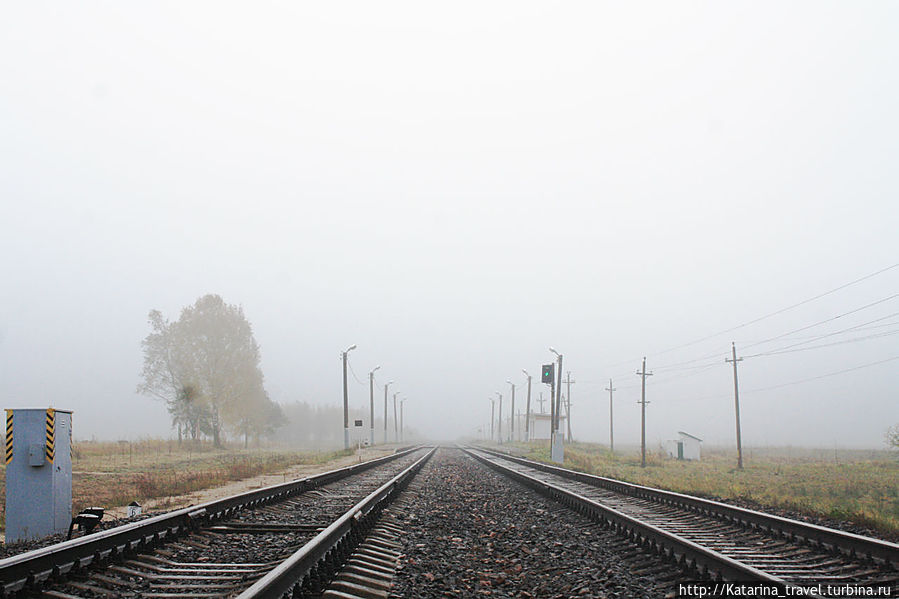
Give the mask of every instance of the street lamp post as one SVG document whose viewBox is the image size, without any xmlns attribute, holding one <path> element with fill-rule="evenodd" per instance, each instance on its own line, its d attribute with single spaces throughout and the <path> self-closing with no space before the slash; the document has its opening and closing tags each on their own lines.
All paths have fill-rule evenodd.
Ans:
<svg viewBox="0 0 899 599">
<path fill-rule="evenodd" d="M 345 449 L 349 449 L 349 429 L 348 406 L 347 373 L 347 354 L 358 347 L 354 344 L 342 352 L 343 378 L 343 393 L 344 415 L 344 433 Z"/>
<path fill-rule="evenodd" d="M 395 392 L 393 395 L 394 426 L 395 430 L 395 442 L 399 442 L 399 433 L 397 415 L 397 403 L 396 399 L 400 392 Z"/>
<path fill-rule="evenodd" d="M 529 442 L 529 431 L 530 411 L 531 389 L 531 377 L 526 370 L 522 369 L 522 371 L 527 378 L 527 385 L 528 383 L 527 392 L 526 408 L 525 431 L 525 442 Z"/>
<path fill-rule="evenodd" d="M 491 420 L 490 437 L 491 443 L 495 438 L 494 434 L 495 430 L 494 424 L 495 420 L 495 399 L 491 397 L 487 399 L 491 402 Z"/>
<path fill-rule="evenodd" d="M 495 392 L 499 397 L 499 407 L 498 430 L 498 442 L 502 445 L 502 420 L 503 416 L 502 407 L 502 394 L 499 392 Z"/>
<path fill-rule="evenodd" d="M 516 386 L 512 381 L 507 379 L 507 383 L 511 385 L 511 407 L 510 430 L 510 442 L 515 442 L 515 390 Z"/>
<path fill-rule="evenodd" d="M 370 384 L 370 445 L 374 447 L 374 410 L 373 387 L 373 382 L 374 372 L 381 368 L 377 365 L 373 370 L 369 372 Z"/>
<path fill-rule="evenodd" d="M 389 385 L 393 384 L 393 381 L 388 381 L 384 386 L 384 444 L 387 444 L 387 438 L 388 416 L 388 389 Z"/>
</svg>

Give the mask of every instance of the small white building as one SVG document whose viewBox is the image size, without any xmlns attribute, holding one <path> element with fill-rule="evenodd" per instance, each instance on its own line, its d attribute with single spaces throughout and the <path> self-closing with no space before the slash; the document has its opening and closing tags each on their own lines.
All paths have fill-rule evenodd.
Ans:
<svg viewBox="0 0 899 599">
<path fill-rule="evenodd" d="M 664 443 L 664 448 L 669 457 L 675 458 L 681 460 L 694 460 L 699 461 L 701 458 L 701 447 L 702 439 L 685 432 L 679 431 L 679 439 L 675 440 L 669 440 Z"/>
<path fill-rule="evenodd" d="M 530 440 L 550 440 L 550 433 L 551 415 L 543 413 L 532 413 L 530 416 L 529 430 L 530 436 Z M 564 430 L 565 417 L 561 415 L 559 427 L 560 432 Z"/>
</svg>

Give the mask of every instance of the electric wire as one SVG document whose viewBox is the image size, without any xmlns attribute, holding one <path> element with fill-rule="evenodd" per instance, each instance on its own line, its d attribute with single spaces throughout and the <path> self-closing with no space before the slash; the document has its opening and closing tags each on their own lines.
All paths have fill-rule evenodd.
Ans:
<svg viewBox="0 0 899 599">
<path fill-rule="evenodd" d="M 743 356 L 743 358 L 749 358 L 764 357 L 817 349 L 858 342 L 873 339 L 881 338 L 899 334 L 899 330 L 895 330 L 854 338 L 832 342 L 825 344 L 808 347 L 785 349 Z"/>
<path fill-rule="evenodd" d="M 889 358 L 864 364 L 850 368 L 824 374 L 813 377 L 776 385 L 768 387 L 751 389 L 744 391 L 740 393 L 755 393 L 772 390 L 817 380 L 851 372 L 870 367 L 890 362 L 899 359 L 899 355 Z"/>
<path fill-rule="evenodd" d="M 899 297 L 899 292 L 858 308 L 840 314 L 835 316 L 779 335 L 744 346 L 745 347 L 752 347 L 763 344 L 786 337 L 792 334 L 813 328 L 844 317 L 867 309 Z"/>
<path fill-rule="evenodd" d="M 352 367 L 352 365 L 348 358 L 347 360 L 347 364 L 351 373 L 353 377 L 356 381 L 358 383 L 361 385 L 365 385 L 366 383 L 360 380 L 354 371 Z"/>
<path fill-rule="evenodd" d="M 703 337 L 650 355 L 654 357 L 662 355 L 700 343 L 727 333 L 733 332 L 796 308 L 812 302 L 884 273 L 899 267 L 899 263 L 895 263 L 891 265 L 822 293 L 806 299 L 786 307 L 764 315 L 736 326 Z M 608 366 L 608 368 L 614 368 L 629 363 L 638 361 L 639 357 L 634 359 L 620 362 Z"/>
</svg>

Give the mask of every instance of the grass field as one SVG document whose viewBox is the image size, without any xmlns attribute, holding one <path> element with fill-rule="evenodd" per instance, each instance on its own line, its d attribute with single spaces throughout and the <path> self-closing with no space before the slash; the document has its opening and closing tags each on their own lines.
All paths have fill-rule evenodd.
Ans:
<svg viewBox="0 0 899 599">
<path fill-rule="evenodd" d="M 231 481 L 278 472 L 296 464 L 320 464 L 349 454 L 353 451 L 305 452 L 282 450 L 258 450 L 214 449 L 210 444 L 186 443 L 179 447 L 176 441 L 144 440 L 132 442 L 76 442 L 73 447 L 73 508 L 75 512 L 90 506 L 102 506 L 108 508 L 123 506 L 135 500 L 141 503 L 149 499 L 165 498 L 223 485 Z M 5 467 L 0 470 L 0 506 L 5 506 Z M 0 519 L 0 527 L 5 521 L 5 512 Z"/>
<path fill-rule="evenodd" d="M 701 462 L 679 461 L 663 457 L 657 452 L 647 453 L 647 467 L 641 468 L 639 454 L 632 451 L 613 455 L 602 445 L 575 443 L 565 447 L 565 466 L 576 470 L 670 490 L 710 497 L 747 500 L 812 516 L 830 518 L 850 522 L 876 530 L 892 538 L 899 536 L 899 460 L 894 452 L 870 450 L 807 450 L 794 448 L 756 449 L 744 453 L 744 470 L 736 470 L 736 453 L 704 448 Z M 535 443 L 514 445 L 526 451 L 525 456 L 549 462 L 548 443 Z"/>
</svg>

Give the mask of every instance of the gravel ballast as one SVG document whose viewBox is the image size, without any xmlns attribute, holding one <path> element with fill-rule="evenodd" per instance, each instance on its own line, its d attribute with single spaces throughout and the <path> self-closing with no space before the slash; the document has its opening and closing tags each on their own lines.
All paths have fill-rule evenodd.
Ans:
<svg viewBox="0 0 899 599">
<path fill-rule="evenodd" d="M 457 449 L 440 449 L 389 512 L 406 529 L 401 541 L 404 552 L 390 596 L 395 597 L 544 597 L 653 598 L 671 596 L 678 580 L 686 578 L 681 572 L 587 519 L 484 467 Z"/>
</svg>

